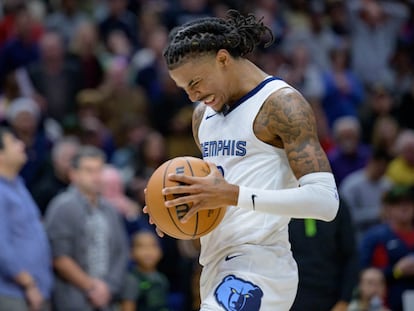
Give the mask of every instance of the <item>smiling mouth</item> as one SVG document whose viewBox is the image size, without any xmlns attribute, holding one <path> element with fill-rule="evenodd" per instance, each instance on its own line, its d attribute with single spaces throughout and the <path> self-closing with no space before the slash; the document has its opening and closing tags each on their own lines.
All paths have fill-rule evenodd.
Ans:
<svg viewBox="0 0 414 311">
<path fill-rule="evenodd" d="M 208 105 L 214 102 L 215 98 L 215 96 L 214 95 L 210 95 L 206 97 L 202 100 L 206 105 Z"/>
</svg>

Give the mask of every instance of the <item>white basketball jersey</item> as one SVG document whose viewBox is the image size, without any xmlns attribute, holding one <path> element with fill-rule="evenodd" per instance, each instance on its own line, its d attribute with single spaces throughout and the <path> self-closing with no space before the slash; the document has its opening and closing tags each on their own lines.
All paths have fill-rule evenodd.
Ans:
<svg viewBox="0 0 414 311">
<path fill-rule="evenodd" d="M 203 158 L 216 164 L 222 172 L 229 183 L 262 189 L 280 189 L 298 187 L 298 182 L 290 167 L 284 150 L 274 147 L 259 140 L 253 132 L 254 121 L 262 105 L 269 96 L 281 88 L 290 87 L 286 82 L 274 77 L 269 77 L 261 83 L 237 102 L 234 108 L 228 114 L 218 113 L 209 107 L 206 108 L 198 133 Z M 204 265 L 222 255 L 227 248 L 236 249 L 238 245 L 251 244 L 265 245 L 270 246 L 275 245 L 290 248 L 287 226 L 290 218 L 250 210 L 229 205 L 225 216 L 219 226 L 210 233 L 201 238 L 201 246 L 200 263 Z"/>
</svg>

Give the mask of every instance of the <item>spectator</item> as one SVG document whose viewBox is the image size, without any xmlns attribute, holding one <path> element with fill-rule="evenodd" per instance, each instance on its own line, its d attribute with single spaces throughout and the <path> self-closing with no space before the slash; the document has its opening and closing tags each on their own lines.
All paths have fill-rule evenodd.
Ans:
<svg viewBox="0 0 414 311">
<path fill-rule="evenodd" d="M 358 255 L 352 223 L 348 208 L 342 201 L 337 216 L 331 223 L 312 219 L 292 219 L 289 225 L 289 234 L 293 255 L 298 264 L 299 276 L 298 291 L 291 311 L 346 311 L 347 306 L 351 299 L 353 290 L 357 283 L 358 265 Z"/>
<path fill-rule="evenodd" d="M 414 130 L 403 130 L 399 135 L 396 142 L 395 147 L 396 157 L 390 162 L 386 172 L 387 177 L 395 184 L 414 185 Z"/>
<path fill-rule="evenodd" d="M 397 105 L 396 101 L 393 99 L 391 89 L 388 88 L 381 84 L 377 84 L 366 88 L 367 95 L 367 99 L 365 103 L 360 107 L 359 116 L 360 121 L 361 125 L 361 139 L 364 143 L 368 144 L 372 143 L 372 137 L 374 134 L 374 129 L 375 125 L 380 118 L 388 117 L 392 117 L 394 114 L 396 105 Z"/>
<path fill-rule="evenodd" d="M 381 209 L 382 205 L 381 199 L 384 193 L 391 188 L 391 183 L 389 179 L 385 177 L 385 172 L 391 157 L 385 150 L 374 150 L 367 163 L 363 168 L 359 169 L 345 177 L 339 188 L 340 197 L 346 202 L 349 207 L 352 218 L 356 231 L 356 235 L 358 243 L 366 230 L 382 221 Z"/>
<path fill-rule="evenodd" d="M 347 9 L 346 1 L 342 0 L 331 0 L 326 2 L 326 16 L 329 21 L 329 26 L 337 38 L 339 40 L 343 42 L 349 43 L 351 34 L 350 24 L 349 19 L 349 15 Z"/>
<path fill-rule="evenodd" d="M 45 219 L 47 232 L 52 246 L 53 262 L 56 273 L 55 285 L 53 294 L 54 310 L 58 311 L 69 310 L 111 310 L 117 299 L 123 280 L 127 265 L 128 254 L 126 234 L 119 216 L 113 207 L 104 199 L 99 194 L 101 176 L 105 161 L 105 156 L 103 152 L 95 147 L 85 146 L 80 149 L 73 159 L 70 173 L 71 179 L 71 186 L 52 200 L 48 208 Z"/>
<path fill-rule="evenodd" d="M 98 112 L 98 117 L 111 132 L 114 137 L 117 148 L 123 146 L 126 142 L 124 130 L 125 125 L 129 122 L 132 116 L 141 116 L 148 119 L 148 100 L 143 90 L 139 87 L 133 87 L 129 84 L 128 77 L 128 72 L 129 68 L 125 59 L 117 57 L 112 59 L 108 65 L 103 84 L 98 87 L 98 95 L 95 102 Z"/>
<path fill-rule="evenodd" d="M 168 33 L 165 27 L 158 25 L 151 31 L 151 36 L 147 36 L 147 41 L 144 41 L 144 48 L 140 49 L 133 57 L 131 65 L 136 83 L 144 89 L 148 98 L 153 105 L 159 103 L 162 91 L 162 80 L 165 79 L 166 71 L 163 55 L 163 50 L 167 42 Z M 152 111 L 157 107 L 151 107 Z"/>
<path fill-rule="evenodd" d="M 3 124 L 7 123 L 6 119 L 7 117 L 7 111 L 10 106 L 10 103 L 15 99 L 19 97 L 20 97 L 20 89 L 16 76 L 15 72 L 11 72 L 5 77 L 5 81 L 4 81 L 2 93 L 0 96 L 0 123 Z"/>
<path fill-rule="evenodd" d="M 401 99 L 402 95 L 410 91 L 411 86 L 414 82 L 414 72 L 413 67 L 414 63 L 414 59 L 412 56 L 412 51 L 408 47 L 403 45 L 400 42 L 394 50 L 392 58 L 390 61 L 390 67 L 392 71 L 392 83 L 391 88 L 393 92 L 394 97 L 399 101 Z"/>
<path fill-rule="evenodd" d="M 142 116 L 134 116 L 133 120 L 126 121 L 125 127 L 123 131 L 126 138 L 126 142 L 125 145 L 115 150 L 110 162 L 116 167 L 120 170 L 124 184 L 127 185 L 129 184 L 134 176 L 136 168 L 136 164 L 138 157 L 140 153 L 139 149 L 149 133 L 151 129 L 148 125 L 148 121 Z"/>
<path fill-rule="evenodd" d="M 207 0 L 177 0 L 174 5 L 169 6 L 165 13 L 164 18 L 166 24 L 168 29 L 172 29 L 172 28 L 202 17 L 208 17 L 212 15 L 212 11 L 210 6 Z"/>
<path fill-rule="evenodd" d="M 414 120 L 412 117 L 414 114 L 414 104 L 413 106 L 414 98 L 414 81 L 412 81 L 411 85 L 409 90 L 408 90 L 403 94 L 399 105 L 396 110 L 396 117 L 398 121 L 402 128 L 406 128 L 414 130 Z"/>
<path fill-rule="evenodd" d="M 79 10 L 79 5 L 80 1 L 76 0 L 60 0 L 57 9 L 46 17 L 45 25 L 46 29 L 52 31 L 56 31 L 62 37 L 63 41 L 66 46 L 70 43 L 74 36 L 79 26 L 88 19 L 86 14 Z"/>
<path fill-rule="evenodd" d="M 362 143 L 361 140 L 361 131 L 360 124 L 357 118 L 350 116 L 345 116 L 335 120 L 333 127 L 333 132 L 334 140 L 336 145 L 335 148 L 328 153 L 328 157 L 338 186 L 339 187 L 342 181 L 346 176 L 355 171 L 364 167 L 367 163 L 371 152 L 369 146 Z"/>
<path fill-rule="evenodd" d="M 152 230 L 144 230 L 134 234 L 132 241 L 131 255 L 132 263 L 122 295 L 121 311 L 168 311 L 168 301 L 169 285 L 167 277 L 157 270 L 157 266 L 163 255 L 159 239 Z"/>
<path fill-rule="evenodd" d="M 102 173 L 101 190 L 102 195 L 106 200 L 110 202 L 123 219 L 129 237 L 130 237 L 139 230 L 145 228 L 150 228 L 147 217 L 143 217 L 142 208 L 139 204 L 127 196 L 125 190 L 124 183 L 122 179 L 120 171 L 115 167 L 111 165 L 106 165 L 104 168 Z"/>
<path fill-rule="evenodd" d="M 399 124 L 396 119 L 389 115 L 387 116 L 378 117 L 373 126 L 372 136 L 370 140 L 371 148 L 374 149 L 381 149 L 385 151 L 390 155 L 394 156 L 394 145 L 399 133 L 400 129 Z"/>
<path fill-rule="evenodd" d="M 363 102 L 363 96 L 364 94 L 363 85 L 359 79 L 350 68 L 349 63 L 349 59 L 350 55 L 347 47 L 339 45 L 329 50 L 329 54 L 331 62 L 331 68 L 327 70 L 323 73 L 324 91 L 324 95 L 322 98 L 322 103 L 323 109 L 327 117 L 329 126 L 332 127 L 335 120 L 343 116 L 352 116 L 357 117 L 360 108 Z"/>
<path fill-rule="evenodd" d="M 97 88 L 103 81 L 104 70 L 99 57 L 100 43 L 96 26 L 91 22 L 82 22 L 77 28 L 70 43 L 69 52 L 75 61 L 80 64 L 80 70 L 82 71 L 83 81 L 82 88 Z"/>
<path fill-rule="evenodd" d="M 414 187 L 400 186 L 396 185 L 384 194 L 383 198 L 385 221 L 367 231 L 363 238 L 360 249 L 362 269 L 372 266 L 381 269 L 385 276 L 388 290 L 387 295 L 387 305 L 394 311 L 402 311 L 402 295 L 404 291 L 414 289 Z"/>
<path fill-rule="evenodd" d="M 30 191 L 40 177 L 44 172 L 50 153 L 52 147 L 52 143 L 41 128 L 40 124 L 40 111 L 36 102 L 32 98 L 21 97 L 12 101 L 7 112 L 7 119 L 8 123 L 15 134 L 25 145 L 25 150 L 28 158 L 20 173 Z"/>
<path fill-rule="evenodd" d="M 54 197 L 67 188 L 70 182 L 69 169 L 70 171 L 71 162 L 74 156 L 77 152 L 80 146 L 79 140 L 75 137 L 64 137 L 57 141 L 52 148 L 51 153 L 51 165 L 50 169 L 45 170 L 44 174 L 37 180 L 31 190 L 33 197 L 37 204 L 42 215 L 44 215 L 47 207 L 53 197 Z"/>
<path fill-rule="evenodd" d="M 360 272 L 360 277 L 358 285 L 356 289 L 356 295 L 352 300 L 348 308 L 348 311 L 391 311 L 385 306 L 384 301 L 386 294 L 386 285 L 384 276 L 381 270 L 374 268 L 367 268 Z"/>
<path fill-rule="evenodd" d="M 292 31 L 287 34 L 285 43 L 283 44 L 288 46 L 290 42 L 303 41 L 308 50 L 311 63 L 317 66 L 320 71 L 328 71 L 331 67 L 331 63 L 329 55 L 330 50 L 335 46 L 337 39 L 334 33 L 330 28 L 323 17 L 324 15 L 324 6 L 321 2 L 313 1 L 309 6 L 308 10 L 309 20 L 309 27 L 303 28 L 299 28 L 295 31 Z"/>
<path fill-rule="evenodd" d="M 99 27 L 102 40 L 105 45 L 107 45 L 107 41 L 110 33 L 114 31 L 114 30 L 123 32 L 128 39 L 129 42 L 135 47 L 137 47 L 139 40 L 137 36 L 137 20 L 135 15 L 127 9 L 128 0 L 112 0 L 107 2 L 108 8 L 108 13 L 106 17 L 99 23 Z"/>
<path fill-rule="evenodd" d="M 36 38 L 33 32 L 36 27 L 32 17 L 28 9 L 23 4 L 16 7 L 15 11 L 10 18 L 14 19 L 11 23 L 11 34 L 7 36 L 7 40 L 2 44 L 0 41 L 0 90 L 1 90 L 6 76 L 11 72 L 21 67 L 29 65 L 39 59 L 38 40 L 39 34 Z M 43 32 L 38 29 L 39 33 Z"/>
<path fill-rule="evenodd" d="M 329 125 L 326 114 L 322 106 L 321 100 L 323 96 L 324 88 L 322 77 L 322 72 L 310 59 L 310 52 L 306 42 L 300 41 L 300 40 L 291 44 L 286 47 L 285 54 L 287 61 L 279 67 L 278 72 L 275 73 L 302 93 L 312 106 L 314 111 L 317 122 L 318 135 L 320 138 L 322 145 L 326 144 L 329 145 L 330 135 Z"/>
<path fill-rule="evenodd" d="M 352 28 L 351 42 L 352 48 L 352 67 L 355 72 L 366 85 L 372 85 L 379 82 L 387 85 L 391 85 L 392 81 L 389 63 L 396 46 L 399 31 L 403 24 L 407 19 L 409 15 L 408 9 L 406 5 L 398 1 L 359 0 L 347 1 L 350 14 L 350 24 Z"/>
<path fill-rule="evenodd" d="M 23 143 L 19 140 L 7 129 L 2 127 L 0 131 L 0 250 L 0 311 L 22 310 L 47 311 L 46 304 L 49 299 L 52 285 L 52 269 L 50 257 L 50 250 L 46 234 L 40 220 L 40 216 L 36 206 L 18 173 L 27 159 Z"/>
<path fill-rule="evenodd" d="M 66 120 L 74 114 L 75 110 L 75 97 L 83 84 L 80 68 L 72 62 L 68 62 L 66 56 L 66 52 L 63 41 L 59 34 L 55 32 L 46 32 L 43 36 L 40 42 L 40 48 L 41 58 L 38 62 L 34 63 L 29 67 L 28 72 L 36 93 L 37 99 L 41 106 L 45 115 L 52 118 L 64 125 Z"/>
<path fill-rule="evenodd" d="M 144 190 L 149 179 L 154 171 L 163 163 L 167 160 L 167 147 L 165 137 L 156 131 L 151 131 L 142 142 L 139 148 L 139 153 L 136 159 L 135 172 L 134 178 L 128 186 L 130 192 L 143 207 L 145 203 L 144 196 Z"/>
</svg>

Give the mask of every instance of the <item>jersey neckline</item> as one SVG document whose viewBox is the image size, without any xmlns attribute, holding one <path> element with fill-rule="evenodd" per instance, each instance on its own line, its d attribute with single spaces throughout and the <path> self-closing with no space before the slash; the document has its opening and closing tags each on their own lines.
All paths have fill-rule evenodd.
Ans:
<svg viewBox="0 0 414 311">
<path fill-rule="evenodd" d="M 227 115 L 236 108 L 242 103 L 256 94 L 268 83 L 272 81 L 278 80 L 282 80 L 280 78 L 272 76 L 266 78 L 250 91 L 235 102 L 232 106 L 228 106 L 226 105 L 224 110 L 223 111 L 223 116 Z"/>
</svg>

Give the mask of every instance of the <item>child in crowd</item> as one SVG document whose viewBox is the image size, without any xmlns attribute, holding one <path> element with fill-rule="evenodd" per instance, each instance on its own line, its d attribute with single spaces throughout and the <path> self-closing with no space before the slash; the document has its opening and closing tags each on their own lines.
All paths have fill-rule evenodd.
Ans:
<svg viewBox="0 0 414 311">
<path fill-rule="evenodd" d="M 140 230 L 132 238 L 131 256 L 132 262 L 126 281 L 122 296 L 121 311 L 168 311 L 168 298 L 169 284 L 167 278 L 157 270 L 157 265 L 163 255 L 161 247 L 157 236 L 152 231 L 146 230 Z"/>
<path fill-rule="evenodd" d="M 384 276 L 381 270 L 376 268 L 371 267 L 365 269 L 361 271 L 359 283 L 357 290 L 356 296 L 351 302 L 348 308 L 348 311 L 390 311 L 384 304 L 383 299 L 385 295 L 386 291 L 386 286 Z"/>
</svg>

